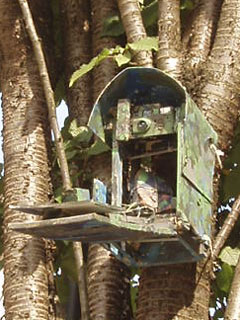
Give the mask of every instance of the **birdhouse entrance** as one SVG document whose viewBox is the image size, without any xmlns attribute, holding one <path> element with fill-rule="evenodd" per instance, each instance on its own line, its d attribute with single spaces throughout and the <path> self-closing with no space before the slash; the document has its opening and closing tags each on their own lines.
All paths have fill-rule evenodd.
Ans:
<svg viewBox="0 0 240 320">
<path fill-rule="evenodd" d="M 100 243 L 119 259 L 128 265 L 141 266 L 149 266 L 198 261 L 202 257 L 210 243 L 211 228 L 212 182 L 215 158 L 210 146 L 216 143 L 217 136 L 197 107 L 180 84 L 164 73 L 154 68 L 128 68 L 116 76 L 108 85 L 96 101 L 89 122 L 89 127 L 95 135 L 111 148 L 110 156 L 112 160 L 111 173 L 111 191 L 107 189 L 101 181 L 94 179 L 91 198 L 88 190 L 74 189 L 76 201 L 59 204 L 49 204 L 38 206 L 19 206 L 14 209 L 44 216 L 44 220 L 25 223 L 14 223 L 9 226 L 15 230 L 47 238 Z"/>
</svg>

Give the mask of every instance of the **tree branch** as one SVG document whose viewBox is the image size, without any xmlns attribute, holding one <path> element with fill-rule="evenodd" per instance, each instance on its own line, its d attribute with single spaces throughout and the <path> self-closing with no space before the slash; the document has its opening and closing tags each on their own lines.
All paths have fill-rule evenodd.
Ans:
<svg viewBox="0 0 240 320">
<path fill-rule="evenodd" d="M 126 32 L 128 42 L 131 43 L 144 38 L 147 37 L 146 31 L 143 22 L 138 2 L 137 0 L 118 0 L 118 5 L 122 20 L 124 28 Z M 140 66 L 152 67 L 153 63 L 152 58 L 152 53 L 149 51 L 139 51 L 134 57 L 135 62 Z"/>
<path fill-rule="evenodd" d="M 68 165 L 64 149 L 62 136 L 60 131 L 58 125 L 56 114 L 56 109 L 53 90 L 52 89 L 47 67 L 42 48 L 40 40 L 38 37 L 32 16 L 27 0 L 18 0 L 19 4 L 20 5 L 28 33 L 32 44 L 37 62 L 47 104 L 48 109 L 48 113 L 50 125 L 54 135 L 58 158 L 60 163 L 60 167 L 63 185 L 64 192 L 72 189 Z M 86 284 L 83 272 L 82 246 L 80 242 L 73 243 L 74 251 L 77 265 L 78 279 L 78 283 L 80 294 L 80 301 L 81 307 L 84 311 L 82 318 L 82 320 L 88 320 L 87 305 L 87 295 Z"/>
<path fill-rule="evenodd" d="M 38 66 L 39 72 L 43 87 L 48 109 L 48 113 L 50 125 L 53 132 L 58 156 L 60 164 L 60 168 L 62 177 L 64 191 L 71 190 L 71 183 L 69 171 L 66 157 L 63 145 L 63 140 L 58 125 L 56 115 L 56 109 L 53 90 L 52 89 L 50 80 L 44 56 L 40 40 L 37 34 L 30 9 L 27 0 L 18 0 L 19 4 L 21 8 L 25 23 L 33 48 Z"/>
<path fill-rule="evenodd" d="M 215 35 L 218 17 L 222 1 L 220 0 L 211 0 L 213 1 L 205 0 L 201 0 L 195 10 L 193 21 L 191 28 L 190 27 L 191 32 L 187 31 L 190 37 L 186 40 L 185 38 L 189 36 L 185 34 L 183 37 L 183 43 L 186 42 L 187 48 L 188 60 L 190 64 L 193 68 L 197 68 L 201 63 L 205 61 L 208 55 Z"/>
<path fill-rule="evenodd" d="M 82 246 L 81 242 L 74 242 L 74 246 L 73 246 L 76 263 L 78 272 L 78 284 L 82 284 L 78 286 L 79 290 L 79 294 L 81 303 L 81 319 L 84 320 L 90 319 L 89 318 L 88 300 L 87 293 L 86 273 L 84 262 Z"/>
<path fill-rule="evenodd" d="M 157 58 L 157 67 L 162 70 L 167 72 L 171 75 L 180 80 L 182 71 L 181 70 L 182 59 L 181 44 L 180 11 L 180 0 L 171 0 L 173 1 L 165 0 L 159 0 L 158 3 L 159 8 L 158 9 L 159 14 L 158 25 L 159 47 Z"/>
<path fill-rule="evenodd" d="M 231 287 L 230 293 L 224 317 L 225 320 L 235 320 L 240 319 L 240 256 L 236 267 L 234 276 L 233 281 Z"/>
<path fill-rule="evenodd" d="M 223 225 L 221 229 L 217 235 L 215 240 L 213 244 L 213 249 L 212 254 L 214 259 L 216 259 L 225 243 L 231 232 L 236 222 L 239 218 L 240 212 L 240 194 L 237 199 L 235 201 L 232 208 L 231 212 L 230 212 L 225 220 Z"/>
</svg>

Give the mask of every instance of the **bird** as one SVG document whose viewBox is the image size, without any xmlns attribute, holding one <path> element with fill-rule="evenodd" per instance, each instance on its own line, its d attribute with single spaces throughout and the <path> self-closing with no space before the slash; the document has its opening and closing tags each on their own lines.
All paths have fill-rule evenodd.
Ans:
<svg viewBox="0 0 240 320">
<path fill-rule="evenodd" d="M 134 177 L 132 184 L 131 193 L 130 195 L 131 203 L 136 203 L 143 207 L 149 208 L 150 211 L 156 213 L 168 211 L 172 208 L 171 201 L 172 203 L 173 192 L 171 188 L 166 181 L 153 171 L 149 168 L 145 166 L 140 166 Z"/>
</svg>

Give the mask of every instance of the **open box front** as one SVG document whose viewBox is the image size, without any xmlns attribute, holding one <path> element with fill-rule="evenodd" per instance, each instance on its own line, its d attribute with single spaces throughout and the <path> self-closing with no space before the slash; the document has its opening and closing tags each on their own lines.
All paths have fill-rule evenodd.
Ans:
<svg viewBox="0 0 240 320">
<path fill-rule="evenodd" d="M 184 121 L 178 123 L 178 162 L 177 185 L 177 213 L 194 231 L 200 238 L 211 238 L 211 221 L 212 213 L 213 191 L 213 180 L 215 160 L 215 154 L 211 146 L 217 144 L 217 135 L 193 101 L 188 96 L 186 100 Z"/>
</svg>

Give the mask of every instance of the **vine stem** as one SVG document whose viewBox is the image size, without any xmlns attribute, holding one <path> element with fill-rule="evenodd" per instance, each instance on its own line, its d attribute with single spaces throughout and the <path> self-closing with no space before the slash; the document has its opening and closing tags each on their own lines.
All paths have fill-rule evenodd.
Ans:
<svg viewBox="0 0 240 320">
<path fill-rule="evenodd" d="M 225 243 L 231 232 L 234 226 L 240 215 L 240 194 L 237 199 L 235 201 L 232 208 L 231 212 L 230 212 L 225 220 L 223 225 L 221 229 L 217 235 L 213 245 L 212 255 L 214 259 L 216 259 Z"/>
<path fill-rule="evenodd" d="M 48 115 L 51 128 L 53 132 L 56 146 L 57 154 L 59 160 L 62 179 L 63 184 L 63 188 L 65 192 L 71 190 L 72 187 L 67 160 L 63 144 L 63 140 L 58 124 L 56 114 L 56 108 L 53 89 L 52 88 L 48 71 L 45 59 L 42 48 L 41 42 L 37 34 L 32 15 L 27 0 L 18 0 L 23 16 L 28 34 L 32 43 L 33 48 L 39 71 L 40 76 L 47 104 L 48 110 Z M 77 264 L 78 280 L 78 284 L 80 295 L 80 301 L 81 309 L 87 312 L 82 313 L 82 320 L 89 320 L 87 309 L 88 311 L 88 302 L 86 286 L 86 281 L 84 273 L 82 270 L 84 269 L 84 263 L 82 246 L 81 242 L 74 242 L 73 244 L 76 263 Z"/>
</svg>

